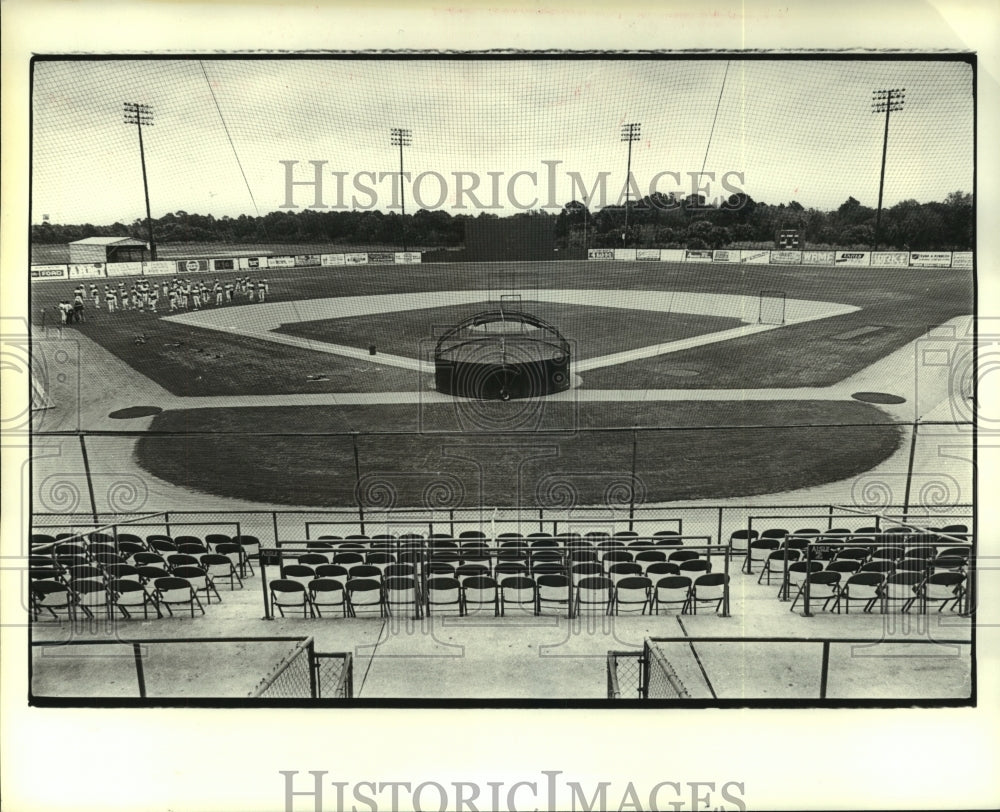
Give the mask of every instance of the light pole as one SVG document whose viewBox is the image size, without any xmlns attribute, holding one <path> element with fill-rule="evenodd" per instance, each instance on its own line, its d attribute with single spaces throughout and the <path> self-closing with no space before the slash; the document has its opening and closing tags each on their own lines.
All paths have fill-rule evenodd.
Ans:
<svg viewBox="0 0 1000 812">
<path fill-rule="evenodd" d="M 406 240 L 405 209 L 405 200 L 403 170 L 403 147 L 411 145 L 412 130 L 408 129 L 396 128 L 391 128 L 390 132 L 391 136 L 391 144 L 395 146 L 399 146 L 400 170 L 400 180 L 401 224 L 403 240 L 403 251 L 407 251 Z"/>
<path fill-rule="evenodd" d="M 890 112 L 902 110 L 905 98 L 905 88 L 900 89 L 886 89 L 873 91 L 872 106 L 872 113 L 885 113 L 885 121 L 883 145 L 878 202 L 873 242 L 873 251 L 878 251 L 878 246 L 880 223 L 882 209 L 889 120 Z"/>
<path fill-rule="evenodd" d="M 150 209 L 147 176 L 144 155 L 144 148 L 142 134 L 142 126 L 153 126 L 153 112 L 151 106 L 137 103 L 123 102 L 123 109 L 124 123 L 137 125 L 146 210 L 147 229 L 151 260 L 156 260 L 156 250 L 153 238 L 153 230 Z"/>
<path fill-rule="evenodd" d="M 628 224 L 628 219 L 631 172 L 631 164 L 632 142 L 640 140 L 640 123 L 629 123 L 622 125 L 621 132 L 621 141 L 628 142 L 628 153 L 627 162 L 626 185 L 625 221 L 622 238 L 623 240 L 623 248 L 625 247 Z"/>
</svg>

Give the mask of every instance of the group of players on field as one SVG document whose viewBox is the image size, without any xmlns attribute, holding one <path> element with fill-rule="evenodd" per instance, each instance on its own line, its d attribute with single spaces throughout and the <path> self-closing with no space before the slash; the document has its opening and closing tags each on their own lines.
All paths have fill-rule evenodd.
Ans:
<svg viewBox="0 0 1000 812">
<path fill-rule="evenodd" d="M 161 300 L 167 304 L 168 313 L 190 308 L 196 310 L 209 305 L 219 306 L 232 303 L 238 294 L 251 302 L 264 302 L 269 292 L 268 279 L 253 280 L 248 276 L 224 282 L 217 279 L 210 283 L 204 280 L 184 280 L 175 278 L 171 281 L 165 280 L 158 286 L 156 282 L 140 279 L 129 287 L 123 282 L 103 286 L 103 295 L 97 284 L 91 283 L 89 287 L 89 296 L 95 310 L 100 310 L 102 298 L 109 314 L 120 311 L 157 312 Z M 72 302 L 65 299 L 59 303 L 60 320 L 63 324 L 83 321 L 83 313 L 88 292 L 82 283 L 75 288 Z"/>
</svg>

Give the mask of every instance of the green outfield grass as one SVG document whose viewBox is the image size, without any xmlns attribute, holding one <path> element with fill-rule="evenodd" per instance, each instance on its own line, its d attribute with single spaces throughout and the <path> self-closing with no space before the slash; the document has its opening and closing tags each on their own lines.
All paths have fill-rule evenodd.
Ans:
<svg viewBox="0 0 1000 812">
<path fill-rule="evenodd" d="M 843 379 L 951 318 L 972 313 L 973 281 L 970 272 L 942 269 L 827 268 L 663 263 L 562 262 L 550 263 L 390 265 L 355 268 L 300 268 L 268 273 L 273 301 L 461 289 L 483 289 L 488 300 L 490 285 L 502 285 L 504 290 L 559 288 L 666 290 L 755 295 L 764 290 L 783 290 L 789 298 L 818 299 L 856 305 L 861 311 L 744 338 L 589 372 L 581 377 L 586 388 L 613 389 L 654 388 L 755 388 L 829 385 Z M 307 392 L 341 392 L 415 391 L 421 384 L 415 373 L 337 356 L 178 325 L 148 314 L 120 314 L 114 317 L 93 313 L 86 324 L 74 326 L 142 373 L 177 395 L 268 394 Z M 690 317 L 618 310 L 609 319 L 581 317 L 582 310 L 567 310 L 570 324 L 555 323 L 586 350 L 582 357 L 651 344 Z M 432 337 L 438 314 L 414 311 L 286 328 L 326 336 L 328 329 L 339 342 L 406 349 Z M 40 324 L 45 306 L 49 325 L 53 322 L 52 306 L 72 293 L 73 282 L 34 285 L 31 311 L 34 322 Z M 885 328 L 857 338 L 839 338 L 854 329 L 872 326 Z M 696 331 L 712 327 L 693 320 L 689 328 Z M 318 374 L 330 380 L 315 382 L 306 379 Z M 147 336 L 146 343 L 134 343 L 137 335 Z"/>
<path fill-rule="evenodd" d="M 201 492 L 261 502 L 301 506 L 350 506 L 360 499 L 374 507 L 405 506 L 551 505 L 598 504 L 622 499 L 622 486 L 632 483 L 633 427 L 671 426 L 636 432 L 635 483 L 638 502 L 759 495 L 812 486 L 863 474 L 898 449 L 901 433 L 877 408 L 859 403 L 817 402 L 540 403 L 535 418 L 523 402 L 491 403 L 468 401 L 455 405 L 423 405 L 179 410 L 160 413 L 150 426 L 153 432 L 205 432 L 208 436 L 143 436 L 135 450 L 140 464 L 155 476 Z"/>
</svg>

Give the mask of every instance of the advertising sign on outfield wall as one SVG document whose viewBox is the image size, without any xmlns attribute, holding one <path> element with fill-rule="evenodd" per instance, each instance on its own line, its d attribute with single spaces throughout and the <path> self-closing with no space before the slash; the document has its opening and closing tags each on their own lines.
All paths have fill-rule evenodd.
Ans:
<svg viewBox="0 0 1000 812">
<path fill-rule="evenodd" d="M 956 252 L 952 254 L 952 259 L 951 268 L 971 270 L 973 267 L 973 252 Z"/>
<path fill-rule="evenodd" d="M 807 251 L 803 253 L 802 264 L 825 265 L 834 265 L 834 251 Z"/>
<path fill-rule="evenodd" d="M 33 265 L 30 270 L 30 278 L 36 281 L 40 281 L 60 279 L 66 279 L 68 275 L 68 265 Z"/>
<path fill-rule="evenodd" d="M 297 255 L 294 259 L 295 265 L 299 267 L 304 267 L 317 266 L 321 265 L 321 255 Z"/>
<path fill-rule="evenodd" d="M 105 271 L 106 267 L 104 263 L 89 263 L 85 264 L 73 264 L 69 265 L 69 278 L 102 278 L 106 275 Z M 116 273 L 107 272 L 107 275 L 123 276 L 133 274 L 141 274 L 141 262 L 135 263 L 115 263 Z M 136 266 L 137 270 L 120 270 L 121 266 L 132 266 Z"/>
<path fill-rule="evenodd" d="M 802 264 L 802 252 L 794 250 L 777 250 L 770 252 L 770 264 Z"/>
<path fill-rule="evenodd" d="M 593 260 L 611 260 L 615 259 L 615 249 L 605 248 L 598 248 L 596 249 L 592 248 L 588 250 L 588 259 Z"/>
<path fill-rule="evenodd" d="M 321 266 L 343 266 L 345 263 L 345 254 L 323 254 L 321 257 Z"/>
<path fill-rule="evenodd" d="M 685 253 L 685 262 L 712 262 L 713 258 L 713 250 L 694 250 L 688 249 Z"/>
<path fill-rule="evenodd" d="M 684 261 L 685 253 L 685 249 L 674 248 L 672 249 L 660 249 L 660 261 L 680 262 Z"/>
<path fill-rule="evenodd" d="M 297 259 L 293 256 L 273 256 L 267 258 L 267 268 L 285 268 L 294 267 Z"/>
<path fill-rule="evenodd" d="M 396 264 L 419 264 L 422 258 L 420 252 L 407 251 L 409 252 L 395 252 L 394 256 Z"/>
<path fill-rule="evenodd" d="M 368 253 L 349 253 L 344 255 L 346 264 L 353 265 L 368 264 Z"/>
<path fill-rule="evenodd" d="M 740 262 L 750 264 L 769 264 L 770 251 L 766 250 L 744 250 L 740 252 Z"/>
<path fill-rule="evenodd" d="M 622 249 L 614 249 L 614 259 L 618 261 L 636 261 L 636 249 L 630 249 L 624 248 Z"/>
<path fill-rule="evenodd" d="M 128 262 L 110 263 L 106 265 L 106 274 L 108 277 L 141 276 L 144 272 L 144 263 L 140 261 L 135 262 Z"/>
<path fill-rule="evenodd" d="M 144 261 L 142 264 L 142 273 L 145 275 L 167 275 L 175 273 L 176 266 L 174 261 L 170 260 L 157 260 L 153 261 Z"/>
<path fill-rule="evenodd" d="M 871 255 L 871 265 L 878 267 L 904 267 L 908 265 L 910 255 L 906 252 L 873 252 Z"/>
<path fill-rule="evenodd" d="M 181 260 L 176 262 L 176 271 L 179 273 L 192 273 L 209 270 L 210 261 L 206 259 Z"/>
<path fill-rule="evenodd" d="M 935 267 L 946 268 L 951 266 L 951 252 L 910 252 L 910 265 L 914 267 Z"/>
<path fill-rule="evenodd" d="M 714 262 L 740 262 L 740 252 L 737 250 L 731 250 L 721 249 L 712 252 L 712 258 Z"/>
<path fill-rule="evenodd" d="M 660 249 L 637 249 L 636 256 L 637 261 L 660 261 Z"/>
<path fill-rule="evenodd" d="M 211 261 L 212 269 L 216 271 L 231 271 L 236 269 L 236 259 L 214 259 Z"/>
<path fill-rule="evenodd" d="M 836 265 L 866 266 L 870 265 L 870 252 L 854 251 L 836 251 L 834 261 Z"/>
<path fill-rule="evenodd" d="M 394 252 L 370 252 L 368 255 L 370 264 L 379 264 L 394 263 L 395 259 L 395 255 Z"/>
<path fill-rule="evenodd" d="M 242 270 L 254 270 L 267 267 L 267 257 L 241 257 L 238 261 L 238 267 Z"/>
</svg>

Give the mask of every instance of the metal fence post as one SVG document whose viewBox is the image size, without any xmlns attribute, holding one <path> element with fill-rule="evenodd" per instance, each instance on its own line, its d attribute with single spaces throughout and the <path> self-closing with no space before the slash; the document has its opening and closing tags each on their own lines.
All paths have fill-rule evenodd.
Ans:
<svg viewBox="0 0 1000 812">
<path fill-rule="evenodd" d="M 315 699 L 319 697 L 319 687 L 318 674 L 319 664 L 316 656 L 314 640 L 310 637 L 306 645 L 309 663 L 310 687 L 310 697 Z"/>
<path fill-rule="evenodd" d="M 266 574 L 266 555 L 259 555 L 258 562 L 260 568 L 262 592 L 264 600 L 265 613 L 264 620 L 273 620 L 269 598 L 268 585 Z M 280 548 L 279 553 L 280 556 Z"/>
<path fill-rule="evenodd" d="M 644 642 L 642 654 L 639 657 L 639 699 L 648 699 L 649 675 L 650 649 L 650 644 L 648 640 Z"/>
<path fill-rule="evenodd" d="M 144 674 L 144 668 L 142 658 L 141 645 L 138 643 L 132 643 L 133 651 L 140 698 L 146 698 L 147 695 Z"/>
<path fill-rule="evenodd" d="M 829 669 L 830 647 L 830 640 L 824 640 L 822 654 L 820 693 L 820 699 L 826 699 L 827 695 L 828 675 Z"/>
<path fill-rule="evenodd" d="M 810 582 L 809 573 L 811 569 L 813 542 L 808 542 L 806 548 L 806 571 L 805 581 L 803 586 L 804 612 L 804 617 L 811 617 L 810 604 Z"/>
<path fill-rule="evenodd" d="M 732 544 L 727 544 L 724 553 L 724 576 L 725 574 L 722 617 L 730 617 L 730 560 L 732 548 Z"/>
<path fill-rule="evenodd" d="M 96 527 L 99 523 L 98 514 L 94 490 L 85 437 L 84 433 L 80 432 L 79 436 L 81 451 L 88 491 L 92 512 L 93 523 Z"/>
</svg>

